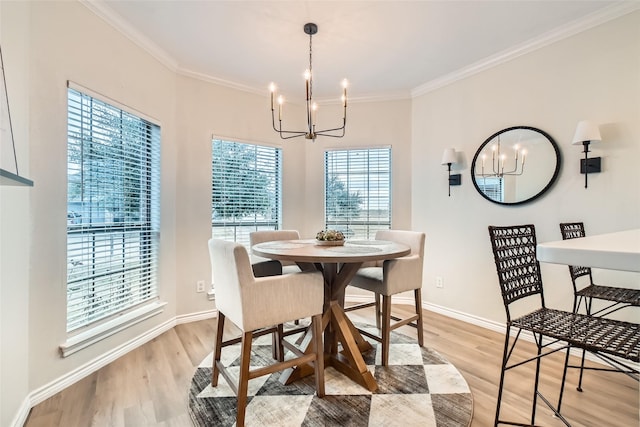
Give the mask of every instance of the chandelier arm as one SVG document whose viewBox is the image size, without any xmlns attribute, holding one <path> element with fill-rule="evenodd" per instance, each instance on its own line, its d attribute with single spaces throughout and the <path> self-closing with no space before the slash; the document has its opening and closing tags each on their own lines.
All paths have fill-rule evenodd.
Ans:
<svg viewBox="0 0 640 427">
<path fill-rule="evenodd" d="M 315 131 L 314 133 L 317 135 L 324 135 L 329 132 L 343 131 L 342 132 L 343 136 L 344 134 L 345 128 L 344 124 L 343 126 L 336 128 L 320 130 L 321 131 Z"/>
<path fill-rule="evenodd" d="M 321 132 L 321 133 L 316 132 L 315 135 L 318 136 L 330 137 L 337 138 L 341 138 L 343 137 L 345 133 L 344 130 L 343 131 L 341 134 L 337 135 L 328 134 L 324 133 Z M 322 131 L 325 132 L 327 131 Z"/>
<path fill-rule="evenodd" d="M 280 131 L 279 134 L 281 139 L 290 139 L 298 137 L 307 135 L 307 133 L 305 132 L 300 132 L 284 131 Z M 283 133 L 295 133 L 294 135 L 284 136 L 283 137 Z"/>
<path fill-rule="evenodd" d="M 308 133 L 305 131 L 290 131 L 282 130 L 282 124 L 279 120 L 280 128 L 275 127 L 275 118 L 274 109 L 272 109 L 272 124 L 274 131 L 278 132 L 280 134 L 281 138 L 286 139 L 294 137 L 306 135 Z M 294 134 L 296 135 L 285 137 L 283 137 L 282 134 Z"/>
<path fill-rule="evenodd" d="M 342 135 L 343 137 L 345 133 L 346 123 L 346 107 L 344 110 L 343 123 L 341 127 L 334 128 L 321 130 L 319 131 L 315 131 L 316 136 L 317 135 L 325 135 L 326 132 L 342 131 Z M 327 135 L 325 136 L 329 136 L 331 135 Z"/>
</svg>

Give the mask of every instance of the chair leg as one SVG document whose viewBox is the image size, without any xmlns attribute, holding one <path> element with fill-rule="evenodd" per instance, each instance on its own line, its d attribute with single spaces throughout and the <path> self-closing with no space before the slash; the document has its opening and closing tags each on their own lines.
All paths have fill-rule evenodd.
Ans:
<svg viewBox="0 0 640 427">
<path fill-rule="evenodd" d="M 536 370 L 535 375 L 534 386 L 533 401 L 532 406 L 531 425 L 535 425 L 535 419 L 537 403 L 539 382 L 540 370 L 541 363 L 542 343 L 543 338 L 541 333 L 536 340 L 537 346 Z"/>
<path fill-rule="evenodd" d="M 582 349 L 581 363 L 579 375 L 579 379 L 577 387 L 577 391 L 581 392 L 583 391 L 582 387 L 582 383 L 584 368 L 586 350 Z"/>
<path fill-rule="evenodd" d="M 584 371 L 585 356 L 586 350 L 583 349 L 582 352 L 580 369 L 579 374 L 579 379 L 577 387 L 577 391 L 581 392 L 583 391 L 582 387 L 582 383 Z M 593 298 L 588 298 L 584 297 L 585 304 L 586 314 L 591 316 L 592 304 Z"/>
<path fill-rule="evenodd" d="M 561 411 L 561 407 L 566 379 L 567 372 L 569 363 L 569 359 L 571 346 L 569 345 L 567 348 L 564 366 L 563 373 L 559 395 L 557 408 L 557 412 L 560 413 Z"/>
<path fill-rule="evenodd" d="M 577 313 L 581 304 L 584 298 L 584 303 L 587 316 L 590 314 L 591 300 L 581 296 L 580 297 L 576 296 L 574 299 L 574 308 L 572 312 Z M 579 374 L 579 379 L 577 387 L 577 391 L 582 392 L 582 387 L 581 387 L 584 369 L 585 354 L 585 350 L 583 348 L 582 352 L 580 369 Z"/>
<path fill-rule="evenodd" d="M 414 291 L 415 299 L 415 303 L 416 313 L 418 317 L 417 322 L 417 328 L 418 342 L 420 347 L 424 346 L 423 322 L 422 304 L 421 306 L 422 299 L 421 296 L 421 288 L 419 288 Z"/>
<path fill-rule="evenodd" d="M 496 407 L 496 411 L 494 423 L 494 427 L 497 427 L 499 422 L 500 409 L 501 405 L 501 399 L 503 391 L 504 382 L 506 370 L 508 359 L 508 354 L 510 331 L 510 325 L 507 325 L 506 330 L 505 340 L 503 354 L 501 369 L 501 373 L 499 383 L 497 401 Z"/>
<path fill-rule="evenodd" d="M 279 324 L 276 328 L 276 332 L 272 333 L 272 352 L 273 358 L 280 362 L 284 362 L 284 347 L 282 341 L 284 338 L 284 329 L 283 324 Z"/>
<path fill-rule="evenodd" d="M 380 294 L 376 293 L 374 294 L 375 302 L 375 307 L 376 327 L 379 331 L 380 330 L 382 326 L 381 321 L 382 315 L 380 305 Z"/>
<path fill-rule="evenodd" d="M 382 337 L 382 366 L 388 366 L 389 350 L 390 335 L 391 321 L 391 296 L 382 295 L 382 331 L 381 329 Z"/>
<path fill-rule="evenodd" d="M 241 353 L 239 380 L 237 398 L 237 408 L 236 427 L 244 427 L 247 402 L 248 398 L 248 391 L 249 373 L 251 354 L 251 348 L 253 335 L 251 331 L 243 333 L 241 345 L 242 346 Z"/>
<path fill-rule="evenodd" d="M 312 317 L 312 329 L 314 345 L 313 346 L 316 356 L 314 364 L 316 384 L 316 393 L 318 397 L 324 397 L 325 393 L 324 366 L 324 350 L 322 336 L 322 314 L 319 314 Z"/>
<path fill-rule="evenodd" d="M 211 381 L 212 387 L 216 387 L 218 383 L 219 374 L 219 370 L 218 363 L 221 358 L 221 352 L 222 346 L 225 317 L 222 312 L 218 311 L 218 318 L 216 336 L 216 340 L 215 344 L 213 361 L 212 366 L 212 377 Z"/>
</svg>

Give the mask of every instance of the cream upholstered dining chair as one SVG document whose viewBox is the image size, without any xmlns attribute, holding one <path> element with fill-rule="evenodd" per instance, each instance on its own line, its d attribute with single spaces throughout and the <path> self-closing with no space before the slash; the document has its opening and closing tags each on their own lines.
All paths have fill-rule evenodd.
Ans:
<svg viewBox="0 0 640 427">
<path fill-rule="evenodd" d="M 250 233 L 250 246 L 252 247 L 257 244 L 271 241 L 294 240 L 300 240 L 299 232 L 296 230 L 262 230 L 260 231 L 255 231 Z M 279 273 L 276 271 L 270 274 L 273 270 L 269 263 L 275 262 L 264 258 L 251 254 L 252 265 L 255 271 L 259 271 L 261 275 L 287 274 L 301 271 L 299 267 L 292 261 L 275 261 L 281 264 L 281 270 Z M 266 269 L 263 263 L 266 263 Z"/>
<path fill-rule="evenodd" d="M 387 366 L 389 355 L 389 340 L 391 330 L 406 325 L 417 327 L 418 344 L 423 347 L 423 324 L 421 300 L 421 294 L 425 237 L 425 233 L 421 232 L 398 230 L 381 230 L 376 233 L 376 240 L 385 240 L 409 245 L 412 252 L 407 256 L 390 260 L 386 260 L 374 266 L 361 267 L 349 284 L 351 286 L 370 291 L 375 294 L 375 302 L 355 305 L 345 308 L 345 312 L 375 305 L 376 309 L 376 323 L 381 332 L 381 336 L 377 336 L 366 331 L 359 329 L 361 333 L 381 343 L 382 347 L 382 365 Z M 413 291 L 415 300 L 415 314 L 404 320 L 391 315 L 391 296 L 407 291 Z M 380 295 L 382 299 L 382 310 L 380 310 Z M 391 325 L 391 319 L 395 322 Z"/>
<path fill-rule="evenodd" d="M 286 261 L 270 260 L 256 255 L 252 253 L 250 257 L 252 263 L 252 267 L 255 275 L 261 277 L 282 274 L 288 274 L 302 271 L 294 261 Z M 298 230 L 261 230 L 250 233 L 250 247 L 260 243 L 275 241 L 292 240 L 299 240 L 300 238 Z M 286 332 L 281 328 L 281 333 L 288 335 L 296 334 L 303 329 L 291 329 Z M 296 319 L 294 323 L 299 326 L 300 320 Z M 274 346 L 275 351 L 279 348 Z"/>
<path fill-rule="evenodd" d="M 315 369 L 316 392 L 319 397 L 324 397 L 324 360 L 321 328 L 323 304 L 324 281 L 321 272 L 303 272 L 285 275 L 257 278 L 253 274 L 247 250 L 242 244 L 216 239 L 209 239 L 209 251 L 215 284 L 218 321 L 213 362 L 212 387 L 217 387 L 220 372 L 237 396 L 237 426 L 243 426 L 246 411 L 249 380 L 258 377 L 306 363 L 312 364 Z M 279 344 L 284 339 L 278 332 L 277 325 L 304 317 L 312 317 L 313 352 L 307 354 L 291 345 L 286 346 L 294 353 L 294 357 L 284 361 L 279 361 L 269 366 L 250 370 L 252 338 L 269 333 L 276 333 Z M 221 348 L 238 342 L 238 338 L 223 341 L 224 325 L 227 318 L 242 331 L 241 341 L 240 371 L 237 385 L 228 371 L 221 361 Z"/>
</svg>

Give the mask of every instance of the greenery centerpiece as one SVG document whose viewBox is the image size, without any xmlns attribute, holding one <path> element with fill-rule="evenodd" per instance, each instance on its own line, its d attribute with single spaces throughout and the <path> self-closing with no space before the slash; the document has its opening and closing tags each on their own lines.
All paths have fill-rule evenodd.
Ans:
<svg viewBox="0 0 640 427">
<path fill-rule="evenodd" d="M 322 245 L 332 245 L 330 246 L 339 245 L 343 245 L 345 240 L 344 234 L 340 231 L 334 230 L 324 230 L 326 231 L 321 231 L 316 234 L 316 238 L 317 244 Z"/>
</svg>

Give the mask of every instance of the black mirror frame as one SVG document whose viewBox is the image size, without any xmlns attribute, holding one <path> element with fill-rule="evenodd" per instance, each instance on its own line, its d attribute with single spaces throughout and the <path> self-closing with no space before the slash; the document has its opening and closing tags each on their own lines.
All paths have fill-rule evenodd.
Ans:
<svg viewBox="0 0 640 427">
<path fill-rule="evenodd" d="M 556 182 L 561 166 L 562 161 L 559 148 L 554 139 L 547 133 L 537 128 L 528 126 L 515 126 L 503 129 L 495 133 L 485 140 L 476 152 L 473 159 L 470 172 L 471 176 L 471 180 L 477 192 L 484 198 L 493 203 L 501 205 L 510 206 L 519 205 L 530 202 L 541 196 L 550 189 L 552 185 Z M 553 175 L 545 187 L 535 195 L 527 199 L 515 202 L 502 202 L 492 199 L 482 192 L 476 182 L 475 175 L 476 161 L 486 145 L 496 137 L 501 134 L 515 129 L 522 129 L 529 130 L 543 134 L 551 144 L 556 154 L 556 167 Z"/>
</svg>

